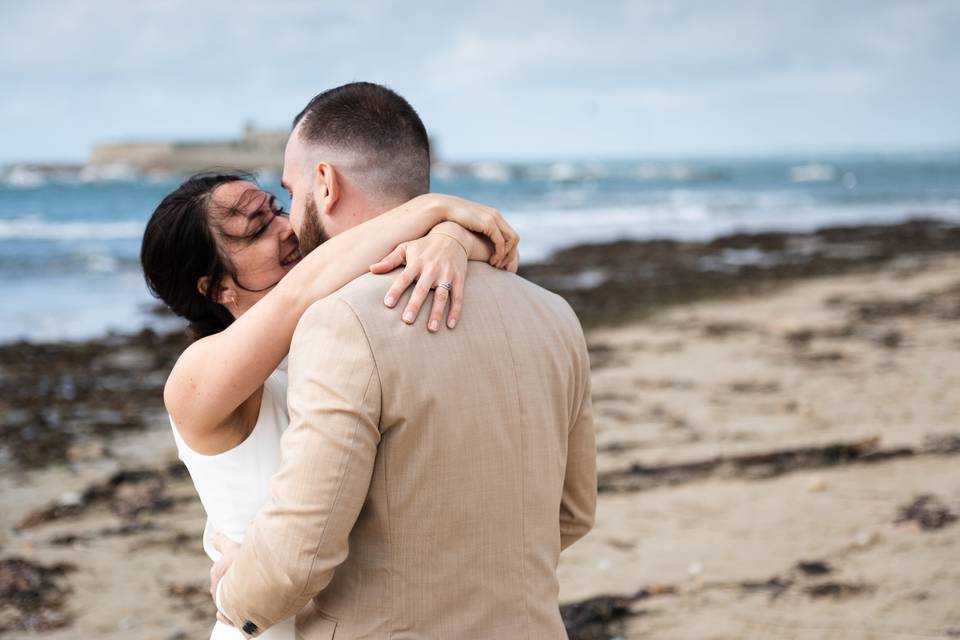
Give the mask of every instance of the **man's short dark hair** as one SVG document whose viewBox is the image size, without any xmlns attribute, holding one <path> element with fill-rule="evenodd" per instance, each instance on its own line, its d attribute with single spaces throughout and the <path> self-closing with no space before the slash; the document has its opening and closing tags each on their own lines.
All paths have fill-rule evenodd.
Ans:
<svg viewBox="0 0 960 640">
<path fill-rule="evenodd" d="M 349 151 L 363 158 L 376 176 L 377 188 L 384 194 L 404 200 L 429 192 L 430 162 L 429 142 L 426 130 L 417 113 L 407 101 L 392 90 L 374 83 L 354 82 L 322 92 L 313 98 L 293 121 L 294 130 L 300 124 L 299 136 L 304 142 Z"/>
</svg>

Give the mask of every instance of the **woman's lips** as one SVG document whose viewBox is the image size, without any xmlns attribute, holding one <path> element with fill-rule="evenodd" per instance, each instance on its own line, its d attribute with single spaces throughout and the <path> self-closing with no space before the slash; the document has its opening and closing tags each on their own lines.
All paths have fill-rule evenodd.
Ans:
<svg viewBox="0 0 960 640">
<path fill-rule="evenodd" d="M 294 264 L 302 258 L 299 248 L 295 249 L 289 254 L 281 261 L 281 266 L 288 266 Z"/>
</svg>

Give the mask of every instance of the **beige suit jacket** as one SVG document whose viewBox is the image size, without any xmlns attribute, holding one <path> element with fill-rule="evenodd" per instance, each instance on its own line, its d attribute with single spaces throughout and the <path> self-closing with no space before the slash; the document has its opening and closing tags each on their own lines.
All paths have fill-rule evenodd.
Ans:
<svg viewBox="0 0 960 640">
<path fill-rule="evenodd" d="M 248 531 L 244 545 L 221 587 L 221 609 L 252 636 L 296 612 L 298 635 L 307 640 L 390 638 L 494 639 L 567 637 L 558 611 L 557 567 L 560 553 L 592 527 L 596 500 L 596 460 L 588 356 L 580 324 L 563 299 L 517 276 L 471 262 L 462 319 L 455 330 L 428 334 L 422 321 L 409 327 L 381 303 L 393 276 L 365 275 L 310 308 L 299 323 L 290 349 L 288 403 L 292 422 L 282 439 L 282 466 L 272 482 L 271 498 Z"/>
</svg>

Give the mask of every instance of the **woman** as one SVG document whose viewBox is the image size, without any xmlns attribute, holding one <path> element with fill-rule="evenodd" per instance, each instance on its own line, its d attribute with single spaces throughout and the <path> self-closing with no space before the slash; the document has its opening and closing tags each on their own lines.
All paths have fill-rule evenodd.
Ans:
<svg viewBox="0 0 960 640">
<path fill-rule="evenodd" d="M 431 194 L 422 196 L 334 237 L 303 258 L 285 213 L 273 198 L 239 173 L 196 175 L 166 197 L 157 208 L 146 227 L 140 256 L 149 288 L 175 312 L 189 321 L 194 342 L 181 354 L 166 383 L 164 397 L 180 456 L 189 470 L 208 517 L 203 547 L 214 562 L 219 555 L 210 543 L 214 531 L 240 543 L 245 530 L 267 498 L 269 480 L 279 465 L 280 437 L 287 425 L 285 356 L 299 318 L 311 304 L 369 270 L 384 274 L 403 262 L 407 266 L 387 295 L 386 305 L 393 306 L 414 277 L 420 279 L 402 320 L 413 324 L 430 285 L 438 285 L 428 329 L 438 331 L 448 288 L 453 299 L 446 323 L 452 330 L 460 312 L 467 259 L 486 261 L 516 271 L 516 235 L 496 210 L 455 198 Z M 293 640 L 293 620 L 288 620 L 260 636 L 272 640 Z M 217 621 L 211 640 L 242 638 L 240 631 Z M 481 232 L 492 242 L 492 247 L 466 230 Z"/>
</svg>

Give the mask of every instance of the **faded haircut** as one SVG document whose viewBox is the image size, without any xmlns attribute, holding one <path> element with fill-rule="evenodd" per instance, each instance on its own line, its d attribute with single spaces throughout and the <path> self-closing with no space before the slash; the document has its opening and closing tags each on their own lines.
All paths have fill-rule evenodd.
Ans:
<svg viewBox="0 0 960 640">
<path fill-rule="evenodd" d="M 312 146 L 324 147 L 339 153 L 348 154 L 357 160 L 356 170 L 365 187 L 375 190 L 383 197 L 403 201 L 428 192 L 430 176 L 430 152 L 427 132 L 417 113 L 406 100 L 393 91 L 381 85 L 356 81 L 316 95 L 294 119 L 293 128 L 300 126 L 299 135 L 302 141 Z"/>
</svg>

